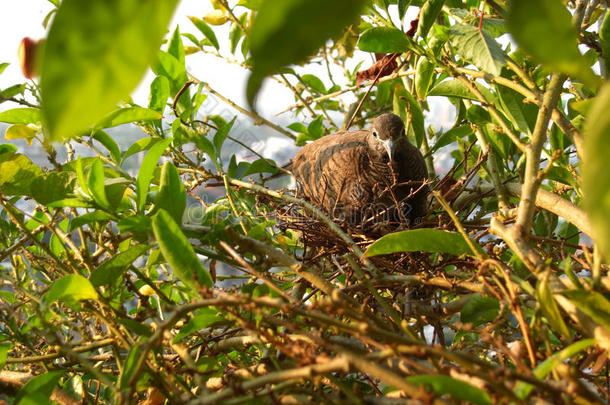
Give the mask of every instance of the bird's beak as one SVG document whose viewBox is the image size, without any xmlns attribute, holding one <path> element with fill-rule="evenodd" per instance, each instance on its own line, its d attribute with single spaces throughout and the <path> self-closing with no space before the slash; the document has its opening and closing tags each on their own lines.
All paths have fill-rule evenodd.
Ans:
<svg viewBox="0 0 610 405">
<path fill-rule="evenodd" d="M 394 148 L 395 144 L 392 139 L 387 139 L 389 140 L 382 141 L 383 144 L 386 149 L 390 159 L 391 161 L 393 158 Z"/>
</svg>

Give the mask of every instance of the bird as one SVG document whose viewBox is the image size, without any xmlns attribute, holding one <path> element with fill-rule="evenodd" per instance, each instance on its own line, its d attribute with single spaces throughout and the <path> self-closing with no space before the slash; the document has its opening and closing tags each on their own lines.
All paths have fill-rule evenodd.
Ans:
<svg viewBox="0 0 610 405">
<path fill-rule="evenodd" d="M 428 173 L 424 158 L 418 148 L 411 144 L 406 136 L 404 122 L 398 115 L 387 113 L 379 116 L 374 120 L 371 129 L 341 131 L 320 138 L 302 147 L 293 160 L 292 171 L 296 181 L 296 196 L 306 200 L 323 210 L 334 220 L 366 234 L 395 229 L 403 225 L 410 226 L 421 221 L 426 212 L 426 198 L 429 191 L 427 184 Z"/>
</svg>

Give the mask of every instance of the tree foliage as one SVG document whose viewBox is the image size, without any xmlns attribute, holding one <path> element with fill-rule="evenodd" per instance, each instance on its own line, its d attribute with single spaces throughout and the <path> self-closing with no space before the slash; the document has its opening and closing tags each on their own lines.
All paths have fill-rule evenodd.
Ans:
<svg viewBox="0 0 610 405">
<path fill-rule="evenodd" d="M 0 113 L 7 140 L 22 138 L 45 149 L 50 166 L 41 167 L 10 143 L 0 144 L 0 385 L 11 403 L 294 403 L 479 403 L 599 403 L 608 397 L 607 359 L 610 348 L 610 219 L 608 94 L 609 20 L 606 3 L 593 0 L 356 0 L 213 0 L 214 12 L 190 18 L 199 36 L 172 27 L 165 44 L 159 46 L 177 2 L 130 0 L 63 0 L 51 14 L 48 37 L 36 54 L 40 79 L 1 89 L 0 100 L 11 107 Z M 270 188 L 268 180 L 287 171 L 266 155 L 247 162 L 222 153 L 235 138 L 234 121 L 205 113 L 209 95 L 228 103 L 238 117 L 247 116 L 301 145 L 344 127 L 365 127 L 372 117 L 391 111 L 405 119 L 408 138 L 425 153 L 432 189 L 428 215 L 421 224 L 373 240 L 353 233 L 289 191 Z M 201 51 L 238 64 L 251 73 L 244 89 L 251 107 L 238 105 L 186 70 L 188 56 Z M 294 94 L 294 105 L 285 107 L 300 118 L 286 127 L 256 113 L 266 94 L 259 92 L 263 80 L 276 80 Z M 456 118 L 450 129 L 434 128 L 424 120 L 434 102 L 452 104 Z M 123 150 L 106 129 L 125 124 L 138 125 L 147 135 Z M 137 105 L 129 97 L 148 66 L 154 73 L 148 105 Z M 213 202 L 200 200 L 202 186 L 223 190 Z M 441 156 L 450 167 L 446 175 L 434 173 Z M 140 167 L 130 171 L 129 158 L 142 156 Z M 76 147 L 89 149 L 85 158 L 74 152 Z M 222 36 L 217 26 L 228 26 L 228 39 Z M 253 145 L 237 140 L 240 146 L 251 151 Z"/>
</svg>

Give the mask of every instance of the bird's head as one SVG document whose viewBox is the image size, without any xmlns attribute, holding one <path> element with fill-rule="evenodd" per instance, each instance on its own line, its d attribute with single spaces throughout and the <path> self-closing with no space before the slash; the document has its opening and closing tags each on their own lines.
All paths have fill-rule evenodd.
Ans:
<svg viewBox="0 0 610 405">
<path fill-rule="evenodd" d="M 402 119 L 396 115 L 391 113 L 387 113 L 381 115 L 374 120 L 372 130 L 371 128 L 371 133 L 374 139 L 382 144 L 388 153 L 390 160 L 393 160 L 394 149 L 399 139 L 405 135 L 405 128 Z"/>
</svg>

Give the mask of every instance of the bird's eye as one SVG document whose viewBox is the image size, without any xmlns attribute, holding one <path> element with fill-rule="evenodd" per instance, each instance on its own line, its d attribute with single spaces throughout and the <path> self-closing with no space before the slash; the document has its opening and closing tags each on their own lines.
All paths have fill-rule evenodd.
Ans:
<svg viewBox="0 0 610 405">
<path fill-rule="evenodd" d="M 376 130 L 373 130 L 372 133 L 375 138 L 378 138 L 378 134 Z"/>
</svg>

